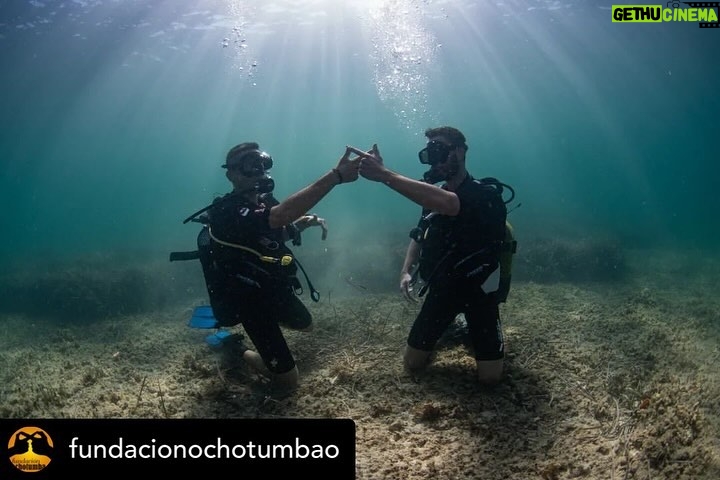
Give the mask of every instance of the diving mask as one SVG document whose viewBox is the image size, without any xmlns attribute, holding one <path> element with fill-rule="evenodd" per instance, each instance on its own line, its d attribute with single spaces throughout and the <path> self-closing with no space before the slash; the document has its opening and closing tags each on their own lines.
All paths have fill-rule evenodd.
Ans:
<svg viewBox="0 0 720 480">
<path fill-rule="evenodd" d="M 437 140 L 430 140 L 425 148 L 418 152 L 419 159 L 422 164 L 430 165 L 430 169 L 423 174 L 423 181 L 427 183 L 434 184 L 444 180 L 448 180 L 458 171 L 457 158 L 453 157 L 455 161 L 449 162 L 451 152 L 458 148 L 456 145 L 443 143 Z"/>
<path fill-rule="evenodd" d="M 449 154 L 457 146 L 446 144 L 437 140 L 433 140 L 428 142 L 426 147 L 418 152 L 419 159 L 422 164 L 433 165 L 447 161 Z"/>
<path fill-rule="evenodd" d="M 251 150 L 240 154 L 232 164 L 226 164 L 221 166 L 231 171 L 238 171 L 243 175 L 249 177 L 258 176 L 262 175 L 273 166 L 273 160 L 271 156 L 263 151 L 255 150 Z"/>
</svg>

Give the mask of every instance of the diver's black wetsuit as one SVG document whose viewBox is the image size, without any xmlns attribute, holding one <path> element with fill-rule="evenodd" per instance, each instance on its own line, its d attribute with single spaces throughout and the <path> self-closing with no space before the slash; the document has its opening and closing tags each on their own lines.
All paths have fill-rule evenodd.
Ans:
<svg viewBox="0 0 720 480">
<path fill-rule="evenodd" d="M 497 299 L 492 293 L 486 294 L 481 287 L 499 265 L 499 250 L 505 235 L 505 223 L 507 211 L 501 195 L 495 188 L 475 180 L 469 174 L 456 190 L 460 203 L 460 210 L 457 216 L 435 215 L 431 217 L 425 237 L 421 240 L 420 276 L 430 284 L 426 298 L 409 334 L 408 345 L 421 351 L 432 351 L 442 334 L 459 313 L 464 312 L 476 360 L 497 360 L 504 356 L 504 347 Z M 424 230 L 423 219 L 430 211 L 425 209 L 418 227 Z"/>
<path fill-rule="evenodd" d="M 311 314 L 294 292 L 293 286 L 298 284 L 295 275 L 297 267 L 294 261 L 286 266 L 261 260 L 257 254 L 237 247 L 249 248 L 262 255 L 280 260 L 284 255 L 292 255 L 291 251 L 285 244 L 285 229 L 294 227 L 271 228 L 269 224 L 270 202 L 261 199 L 258 205 L 238 197 L 221 201 L 208 211 L 208 223 L 198 238 L 199 249 L 211 305 L 216 318 L 222 326 L 231 326 L 241 323 L 269 370 L 275 373 L 285 373 L 295 368 L 295 362 L 280 328 L 280 324 L 295 329 L 306 329 L 312 322 Z"/>
</svg>

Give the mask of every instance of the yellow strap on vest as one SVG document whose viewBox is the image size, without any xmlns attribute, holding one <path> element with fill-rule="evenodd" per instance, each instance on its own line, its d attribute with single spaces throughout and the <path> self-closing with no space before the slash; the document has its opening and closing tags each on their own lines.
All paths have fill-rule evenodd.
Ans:
<svg viewBox="0 0 720 480">
<path fill-rule="evenodd" d="M 232 243 L 221 240 L 214 236 L 212 232 L 210 227 L 208 225 L 208 231 L 209 235 L 213 240 L 221 245 L 246 251 L 251 253 L 255 255 L 262 261 L 268 263 L 279 263 L 283 266 L 287 266 L 291 264 L 293 260 L 293 257 L 289 255 L 284 255 L 280 258 L 272 257 L 263 255 L 259 252 L 251 248 L 237 244 Z"/>
</svg>

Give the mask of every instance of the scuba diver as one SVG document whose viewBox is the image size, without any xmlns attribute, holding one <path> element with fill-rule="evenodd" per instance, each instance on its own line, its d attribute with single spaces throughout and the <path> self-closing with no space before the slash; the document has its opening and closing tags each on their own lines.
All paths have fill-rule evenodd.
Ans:
<svg viewBox="0 0 720 480">
<path fill-rule="evenodd" d="M 495 384 L 503 377 L 504 344 L 498 304 L 506 301 L 509 290 L 511 262 L 516 246 L 508 220 L 506 204 L 514 199 L 514 189 L 493 178 L 475 179 L 466 171 L 465 160 L 468 149 L 465 136 L 456 128 L 444 126 L 426 130 L 427 144 L 419 153 L 420 162 L 430 167 L 422 180 L 414 180 L 388 169 L 384 164 L 377 145 L 367 152 L 351 147 L 352 151 L 360 156 L 360 175 L 372 181 L 380 182 L 423 207 L 421 219 L 413 230 L 400 276 L 400 290 L 407 299 L 417 301 L 411 294 L 417 274 L 424 282 L 418 297 L 427 295 L 409 333 L 404 358 L 405 367 L 410 371 L 420 370 L 428 365 L 437 342 L 459 314 L 464 314 L 476 361 L 478 381 L 484 384 Z M 512 197 L 505 201 L 502 194 L 507 189 Z M 446 182 L 438 188 L 435 183 Z"/>
<path fill-rule="evenodd" d="M 312 315 L 298 297 L 303 291 L 296 274 L 298 269 L 305 271 L 285 242 L 292 240 L 294 245 L 300 245 L 300 232 L 310 226 L 322 226 L 324 239 L 327 232 L 324 219 L 306 213 L 337 185 L 357 181 L 359 161 L 349 158 L 351 151 L 347 149 L 334 168 L 309 185 L 279 203 L 272 195 L 274 181 L 267 172 L 273 165 L 273 159 L 254 142 L 245 142 L 230 149 L 226 157 L 226 176 L 233 186 L 233 191 L 187 218 L 185 223 L 192 220 L 204 224 L 198 238 L 198 252 L 174 252 L 170 260 L 200 259 L 213 313 L 219 326 L 226 327 L 241 324 L 257 351 L 241 348 L 244 360 L 257 371 L 271 380 L 271 386 L 280 391 L 295 391 L 299 378 L 298 369 L 280 327 L 306 331 L 312 327 Z M 320 297 L 305 275 L 314 302 Z"/>
</svg>

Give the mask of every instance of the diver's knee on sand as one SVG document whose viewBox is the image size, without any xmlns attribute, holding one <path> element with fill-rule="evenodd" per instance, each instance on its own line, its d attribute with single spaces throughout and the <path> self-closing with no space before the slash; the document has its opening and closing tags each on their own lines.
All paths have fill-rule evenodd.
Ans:
<svg viewBox="0 0 720 480">
<path fill-rule="evenodd" d="M 260 355 L 256 352 L 248 349 L 243 355 L 244 360 L 255 370 L 262 375 L 271 380 L 272 387 L 280 391 L 291 391 L 297 389 L 299 382 L 299 372 L 296 365 L 290 371 L 278 374 L 270 371 L 265 364 Z"/>
<path fill-rule="evenodd" d="M 410 346 L 406 346 L 406 349 L 404 355 L 404 364 L 406 369 L 411 370 L 418 370 L 426 367 L 429 362 L 429 358 L 432 352 L 420 350 Z"/>
<path fill-rule="evenodd" d="M 261 356 L 256 352 L 252 350 L 248 350 L 243 353 L 243 358 L 247 364 L 260 373 L 265 376 L 269 378 L 273 375 L 267 367 L 264 362 Z"/>
<path fill-rule="evenodd" d="M 293 369 L 287 372 L 279 374 L 274 374 L 271 378 L 273 388 L 279 391 L 284 392 L 288 392 L 296 390 L 299 384 L 299 372 L 296 365 Z"/>
</svg>

